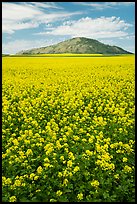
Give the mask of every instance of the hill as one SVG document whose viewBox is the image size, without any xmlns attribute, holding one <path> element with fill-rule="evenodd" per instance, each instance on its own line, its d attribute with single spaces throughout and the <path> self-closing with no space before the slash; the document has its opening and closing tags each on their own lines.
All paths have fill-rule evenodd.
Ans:
<svg viewBox="0 0 137 204">
<path fill-rule="evenodd" d="M 50 54 L 65 53 L 84 54 L 133 54 L 117 46 L 111 46 L 100 42 L 96 40 L 82 37 L 77 37 L 59 43 L 55 45 L 51 45 L 51 46 L 37 48 L 23 51 L 17 53 L 18 55 L 27 54 Z"/>
<path fill-rule="evenodd" d="M 9 54 L 2 54 L 2 57 L 9 56 Z"/>
</svg>

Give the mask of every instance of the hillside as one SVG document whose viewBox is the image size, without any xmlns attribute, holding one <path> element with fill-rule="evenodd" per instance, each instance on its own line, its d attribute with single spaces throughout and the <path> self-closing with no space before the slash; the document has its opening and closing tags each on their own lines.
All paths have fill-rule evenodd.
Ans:
<svg viewBox="0 0 137 204">
<path fill-rule="evenodd" d="M 18 55 L 27 54 L 45 54 L 66 53 L 85 54 L 133 54 L 119 47 L 115 46 L 111 46 L 100 42 L 96 40 L 82 37 L 76 37 L 78 38 L 73 38 L 59 43 L 55 45 L 51 45 L 51 46 L 37 48 L 23 51 L 17 53 Z"/>
<path fill-rule="evenodd" d="M 9 54 L 2 54 L 2 58 L 3 57 L 9 56 Z"/>
</svg>

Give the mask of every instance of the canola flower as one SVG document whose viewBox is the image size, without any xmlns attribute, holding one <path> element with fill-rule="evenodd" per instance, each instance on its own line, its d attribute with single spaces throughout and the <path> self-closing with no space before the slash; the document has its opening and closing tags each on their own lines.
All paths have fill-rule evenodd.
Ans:
<svg viewBox="0 0 137 204">
<path fill-rule="evenodd" d="M 99 181 L 98 180 L 94 180 L 91 182 L 91 186 L 96 187 L 94 188 L 98 188 L 99 184 Z"/>
<path fill-rule="evenodd" d="M 75 172 L 73 173 L 75 173 L 80 170 L 79 166 L 76 166 L 73 171 Z"/>
<path fill-rule="evenodd" d="M 115 174 L 114 177 L 115 179 L 119 179 L 119 174 Z"/>
<path fill-rule="evenodd" d="M 72 167 L 73 162 L 70 160 L 67 162 L 67 166 L 69 167 Z"/>
<path fill-rule="evenodd" d="M 19 180 L 15 180 L 14 186 L 21 186 L 21 181 Z"/>
<path fill-rule="evenodd" d="M 127 162 L 128 159 L 125 157 L 123 157 L 123 162 Z"/>
<path fill-rule="evenodd" d="M 61 196 L 62 195 L 62 191 L 58 190 L 56 193 L 57 196 Z"/>
<path fill-rule="evenodd" d="M 131 173 L 132 172 L 132 168 L 130 166 L 126 165 L 125 166 L 123 170 L 124 171 L 128 173 L 128 172 Z"/>
<path fill-rule="evenodd" d="M 11 196 L 9 200 L 9 202 L 16 202 L 16 196 Z"/>
<path fill-rule="evenodd" d="M 30 174 L 30 179 L 33 179 L 35 176 L 35 174 L 33 173 Z"/>
<path fill-rule="evenodd" d="M 63 184 L 63 185 L 67 186 L 68 182 L 68 179 L 64 179 Z"/>
<path fill-rule="evenodd" d="M 79 193 L 77 196 L 78 200 L 82 200 L 83 198 L 83 193 Z"/>
<path fill-rule="evenodd" d="M 37 173 L 40 174 L 42 173 L 43 169 L 40 165 L 37 169 Z"/>
<path fill-rule="evenodd" d="M 5 57 L 2 60 L 2 166 L 2 200 L 5 202 L 23 202 L 24 200 L 38 202 L 75 202 L 79 201 L 88 202 L 96 202 L 101 201 L 108 202 L 112 201 L 119 202 L 127 202 L 134 201 L 135 177 L 135 103 L 135 83 L 134 56 L 128 56 L 124 56 L 103 57 L 59 58 Z"/>
<path fill-rule="evenodd" d="M 31 149 L 28 149 L 26 153 L 27 156 L 32 155 L 30 154 L 34 154 L 33 153 Z"/>
</svg>

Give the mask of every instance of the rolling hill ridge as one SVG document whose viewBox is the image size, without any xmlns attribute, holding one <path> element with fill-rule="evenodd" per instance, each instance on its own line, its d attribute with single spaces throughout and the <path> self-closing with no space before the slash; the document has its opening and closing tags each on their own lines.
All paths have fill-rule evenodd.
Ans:
<svg viewBox="0 0 137 204">
<path fill-rule="evenodd" d="M 117 46 L 112 46 L 99 42 L 98 40 L 81 37 L 77 37 L 59 43 L 57 44 L 45 47 L 36 48 L 19 52 L 17 53 L 18 55 L 27 54 L 56 54 L 65 53 L 82 54 L 133 54 Z"/>
</svg>

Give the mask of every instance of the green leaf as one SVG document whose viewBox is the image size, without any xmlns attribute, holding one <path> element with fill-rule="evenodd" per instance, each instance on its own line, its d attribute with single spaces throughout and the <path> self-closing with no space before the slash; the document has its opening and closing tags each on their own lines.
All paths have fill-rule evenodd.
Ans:
<svg viewBox="0 0 137 204">
<path fill-rule="evenodd" d="M 109 196 L 109 194 L 105 192 L 103 194 L 104 199 L 108 198 Z"/>
</svg>

